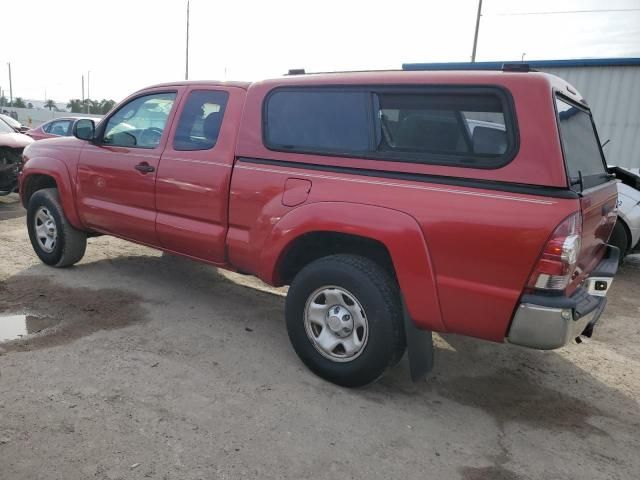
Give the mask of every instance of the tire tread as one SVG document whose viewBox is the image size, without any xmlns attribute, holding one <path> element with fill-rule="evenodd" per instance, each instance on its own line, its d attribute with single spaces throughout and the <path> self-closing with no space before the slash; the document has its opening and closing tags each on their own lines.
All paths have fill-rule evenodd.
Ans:
<svg viewBox="0 0 640 480">
<path fill-rule="evenodd" d="M 399 361 L 404 353 L 406 346 L 402 306 L 399 289 L 396 283 L 382 267 L 378 264 L 366 257 L 350 254 L 337 254 L 324 258 L 336 260 L 352 266 L 368 277 L 376 285 L 382 296 L 385 303 L 396 306 L 391 309 L 393 317 L 390 322 L 393 333 L 391 338 L 393 353 L 387 368 L 391 367 Z"/>
<path fill-rule="evenodd" d="M 58 261 L 53 264 L 54 267 L 62 268 L 70 266 L 76 263 L 82 259 L 86 251 L 87 237 L 86 233 L 75 228 L 70 224 L 64 214 L 64 210 L 60 202 L 58 190 L 55 188 L 45 188 L 35 192 L 31 198 L 29 203 L 30 207 L 33 200 L 37 201 L 39 196 L 44 197 L 54 205 L 60 218 L 61 224 L 58 228 L 58 235 L 62 235 L 62 252 Z"/>
</svg>

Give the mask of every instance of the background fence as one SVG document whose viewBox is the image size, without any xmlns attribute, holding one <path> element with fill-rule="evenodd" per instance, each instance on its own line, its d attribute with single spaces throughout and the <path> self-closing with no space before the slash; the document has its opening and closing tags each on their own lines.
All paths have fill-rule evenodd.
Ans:
<svg viewBox="0 0 640 480">
<path fill-rule="evenodd" d="M 88 114 L 80 113 L 61 112 L 45 109 L 33 109 L 9 107 L 0 107 L 0 111 L 5 114 L 16 113 L 18 121 L 24 125 L 31 127 L 36 127 L 45 122 L 55 118 L 74 116 L 83 116 L 101 119 L 103 115 Z"/>
</svg>

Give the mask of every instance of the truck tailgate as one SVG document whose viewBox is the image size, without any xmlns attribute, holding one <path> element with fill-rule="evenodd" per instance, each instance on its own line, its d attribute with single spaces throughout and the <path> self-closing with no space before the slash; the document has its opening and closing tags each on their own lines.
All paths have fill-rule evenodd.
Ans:
<svg viewBox="0 0 640 480">
<path fill-rule="evenodd" d="M 607 242 L 615 224 L 617 213 L 616 209 L 617 195 L 616 181 L 610 181 L 595 187 L 584 191 L 580 201 L 583 219 L 582 228 L 582 243 L 581 250 L 578 260 L 578 268 L 579 276 L 572 282 L 572 286 L 579 284 L 596 266 L 601 259 L 605 251 L 604 246 Z"/>
</svg>

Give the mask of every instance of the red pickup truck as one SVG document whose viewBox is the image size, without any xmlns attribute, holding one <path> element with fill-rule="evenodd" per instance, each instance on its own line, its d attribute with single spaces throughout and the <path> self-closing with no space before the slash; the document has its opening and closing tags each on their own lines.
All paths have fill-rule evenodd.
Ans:
<svg viewBox="0 0 640 480">
<path fill-rule="evenodd" d="M 67 267 L 82 259 L 88 236 L 107 234 L 254 276 L 274 286 L 290 285 L 285 310 L 287 329 L 295 351 L 313 372 L 339 385 L 358 386 L 375 380 L 408 349 L 412 373 L 421 374 L 431 366 L 430 332 L 449 332 L 539 349 L 554 349 L 591 332 L 606 303 L 606 295 L 618 266 L 618 250 L 606 244 L 616 220 L 616 186 L 607 169 L 588 105 L 575 89 L 559 78 L 544 73 L 505 71 L 403 71 L 294 75 L 253 83 L 219 82 L 176 82 L 147 87 L 124 100 L 96 126 L 89 118 L 75 124 L 74 137 L 43 140 L 25 148 L 19 191 L 27 213 L 27 228 L 35 252 L 48 266 Z"/>
</svg>

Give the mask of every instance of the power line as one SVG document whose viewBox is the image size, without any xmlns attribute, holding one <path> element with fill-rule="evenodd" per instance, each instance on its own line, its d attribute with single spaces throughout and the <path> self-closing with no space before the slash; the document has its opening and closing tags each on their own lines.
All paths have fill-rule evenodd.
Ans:
<svg viewBox="0 0 640 480">
<path fill-rule="evenodd" d="M 517 16 L 540 15 L 565 14 L 595 13 L 600 13 L 631 12 L 640 11 L 640 8 L 631 8 L 627 9 L 611 9 L 589 10 L 556 11 L 538 12 L 526 12 L 518 13 L 520 12 L 510 13 L 486 13 L 482 16 L 488 15 L 503 16 Z"/>
</svg>

